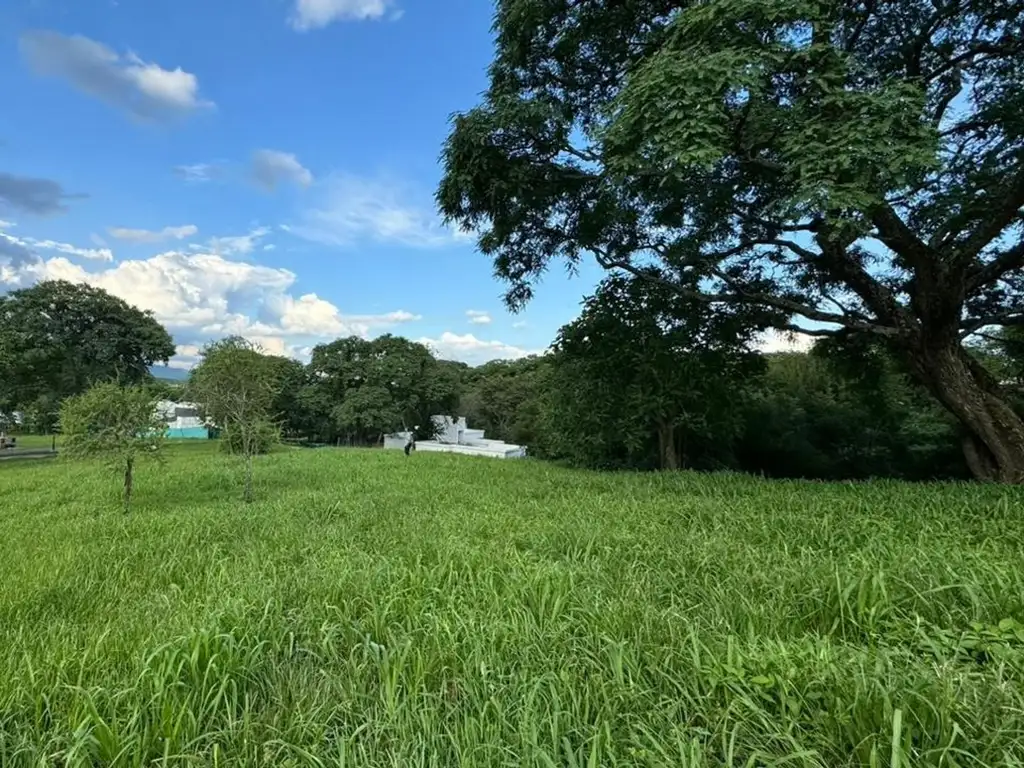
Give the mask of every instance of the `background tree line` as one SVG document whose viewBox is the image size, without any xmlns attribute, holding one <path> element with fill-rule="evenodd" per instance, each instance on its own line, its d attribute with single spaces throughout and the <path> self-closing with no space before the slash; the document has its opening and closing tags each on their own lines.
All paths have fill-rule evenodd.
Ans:
<svg viewBox="0 0 1024 768">
<path fill-rule="evenodd" d="M 151 317 L 94 288 L 47 283 L 0 297 L 0 413 L 62 402 L 106 381 L 145 389 L 151 399 L 196 400 L 224 430 L 224 445 L 250 459 L 282 439 L 318 444 L 375 445 L 389 432 L 417 428 L 419 440 L 431 437 L 429 416 L 441 413 L 463 416 L 493 437 L 528 446 L 532 456 L 600 469 L 729 469 L 777 477 L 838 478 L 890 477 L 917 480 L 971 476 L 960 447 L 964 428 L 908 371 L 900 355 L 881 341 L 858 333 L 818 340 L 810 351 L 763 354 L 756 350 L 757 335 L 778 319 L 745 305 L 724 312 L 655 282 L 620 273 L 607 278 L 584 303 L 579 317 L 561 328 L 549 354 L 474 366 L 436 359 L 425 346 L 390 334 L 370 340 L 352 337 L 316 346 L 308 363 L 265 353 L 241 337 L 208 344 L 186 383 L 154 381 L 147 368 L 174 353 L 169 334 Z M 973 360 L 1004 384 L 1016 413 L 1024 412 L 1024 333 L 1006 328 L 967 348 Z M 86 344 L 93 353 L 78 367 Z"/>
<path fill-rule="evenodd" d="M 711 311 L 708 305 L 653 282 L 621 276 L 610 277 L 586 303 L 579 318 L 561 329 L 550 355 L 492 363 L 467 371 L 460 407 L 469 420 L 495 437 L 529 445 L 533 455 L 596 468 L 646 469 L 682 467 L 704 470 L 728 469 L 779 477 L 829 479 L 887 477 L 917 480 L 972 477 L 961 449 L 964 428 L 906 368 L 900 355 L 876 340 L 855 334 L 818 340 L 808 352 L 757 353 L 752 338 L 771 318 Z M 1017 413 L 1024 415 L 1024 333 L 1009 328 L 968 347 L 969 355 L 1005 385 Z"/>
</svg>

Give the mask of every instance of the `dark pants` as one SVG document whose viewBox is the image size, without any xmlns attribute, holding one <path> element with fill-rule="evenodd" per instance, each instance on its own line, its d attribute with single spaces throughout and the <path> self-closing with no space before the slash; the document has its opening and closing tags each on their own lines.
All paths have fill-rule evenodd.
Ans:
<svg viewBox="0 0 1024 768">
<path fill-rule="evenodd" d="M 404 451 L 406 456 L 410 455 L 413 445 L 412 443 L 407 443 L 404 448 Z"/>
</svg>

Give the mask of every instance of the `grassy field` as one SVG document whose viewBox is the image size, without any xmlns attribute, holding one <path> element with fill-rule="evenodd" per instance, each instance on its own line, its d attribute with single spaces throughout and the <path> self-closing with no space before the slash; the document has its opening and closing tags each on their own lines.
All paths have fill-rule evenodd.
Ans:
<svg viewBox="0 0 1024 768">
<path fill-rule="evenodd" d="M 237 464 L 203 444 L 174 447 L 165 468 L 140 467 L 134 512 L 126 517 L 117 509 L 117 480 L 100 466 L 29 463 L 0 467 L 0 765 L 421 766 L 1024 766 L 1024 625 L 1024 550 L 1024 493 L 992 487 L 785 483 L 730 476 L 600 474 L 569 471 L 535 463 L 381 451 L 293 450 L 258 461 L 258 504 L 242 506 Z"/>
<path fill-rule="evenodd" d="M 51 448 L 55 442 L 59 445 L 60 440 L 58 435 L 56 439 L 52 436 L 34 435 L 25 435 L 17 434 L 13 436 L 17 439 L 18 448 Z"/>
</svg>

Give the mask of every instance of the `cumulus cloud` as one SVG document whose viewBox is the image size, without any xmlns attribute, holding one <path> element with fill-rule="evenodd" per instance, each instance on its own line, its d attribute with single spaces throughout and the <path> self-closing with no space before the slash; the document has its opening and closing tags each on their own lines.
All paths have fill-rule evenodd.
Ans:
<svg viewBox="0 0 1024 768">
<path fill-rule="evenodd" d="M 198 364 L 202 347 L 197 344 L 180 344 L 176 346 L 176 354 L 168 361 L 167 366 L 171 368 L 182 370 L 189 370 Z"/>
<path fill-rule="evenodd" d="M 253 180 L 260 186 L 271 191 L 284 184 L 293 184 L 304 187 L 309 186 L 313 181 L 313 174 L 302 165 L 294 154 L 268 149 L 261 149 L 253 153 L 250 170 Z"/>
<path fill-rule="evenodd" d="M 190 224 L 179 226 L 169 226 L 159 230 L 134 229 L 130 228 L 108 228 L 108 234 L 117 239 L 139 244 L 144 243 L 157 243 L 173 239 L 178 241 L 198 234 L 198 227 Z"/>
<path fill-rule="evenodd" d="M 0 208 L 5 207 L 26 213 L 37 215 L 46 215 L 65 212 L 67 208 L 64 201 L 74 197 L 83 197 L 79 195 L 68 195 L 58 182 L 47 179 L 17 176 L 0 171 Z"/>
<path fill-rule="evenodd" d="M 53 31 L 40 30 L 23 33 L 19 42 L 23 58 L 38 75 L 65 80 L 80 91 L 143 120 L 164 120 L 187 115 L 201 109 L 211 107 L 213 103 L 200 98 L 198 77 L 178 67 L 172 70 L 144 61 L 132 52 L 121 55 L 104 45 L 81 35 L 66 36 Z"/>
<path fill-rule="evenodd" d="M 492 320 L 491 316 L 486 311 L 472 310 L 467 310 L 466 315 L 470 323 L 476 325 L 487 325 L 491 324 Z"/>
<path fill-rule="evenodd" d="M 348 174 L 334 174 L 320 186 L 318 201 L 303 213 L 299 222 L 286 230 L 301 237 L 328 245 L 349 246 L 364 241 L 390 242 L 415 247 L 436 247 L 463 241 L 439 221 L 432 206 L 400 183 L 382 178 L 371 179 Z"/>
<path fill-rule="evenodd" d="M 471 334 L 461 335 L 446 331 L 438 338 L 421 338 L 416 340 L 431 349 L 436 356 L 442 359 L 456 360 L 472 364 L 481 364 L 490 360 L 501 359 L 517 359 L 536 354 L 542 354 L 544 350 L 530 350 L 495 340 L 482 340 Z"/>
<path fill-rule="evenodd" d="M 314 293 L 294 294 L 295 274 L 287 270 L 226 259 L 214 253 L 188 253 L 172 251 L 142 260 L 124 260 L 99 271 L 90 271 L 61 256 L 22 264 L 18 268 L 8 265 L 1 274 L 9 285 L 23 287 L 45 279 L 58 279 L 98 286 L 150 312 L 171 331 L 182 348 L 174 364 L 184 368 L 188 363 L 188 353 L 214 338 L 237 334 L 257 342 L 270 353 L 303 357 L 314 344 L 349 335 L 365 336 L 417 320 L 419 316 L 404 310 L 380 314 L 346 314 L 332 303 Z"/>
<path fill-rule="evenodd" d="M 395 6 L 392 0 L 296 0 L 290 22 L 293 28 L 299 31 L 307 31 L 324 27 L 334 22 L 349 21 L 380 20 Z M 396 17 L 393 11 L 391 17 Z"/>
</svg>

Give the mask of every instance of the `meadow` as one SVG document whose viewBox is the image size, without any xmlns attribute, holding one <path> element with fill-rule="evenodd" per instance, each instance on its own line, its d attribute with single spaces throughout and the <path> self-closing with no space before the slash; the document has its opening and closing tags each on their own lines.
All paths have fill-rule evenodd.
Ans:
<svg viewBox="0 0 1024 768">
<path fill-rule="evenodd" d="M 772 482 L 732 475 L 590 473 L 540 463 L 364 450 L 290 450 L 257 461 L 257 503 L 242 505 L 238 462 L 204 444 L 174 447 L 165 466 L 140 465 L 132 514 L 119 512 L 117 479 L 100 465 L 26 462 L 0 469 L 0 766 L 660 766 L 1024 766 L 1024 492 L 991 486 Z"/>
</svg>

